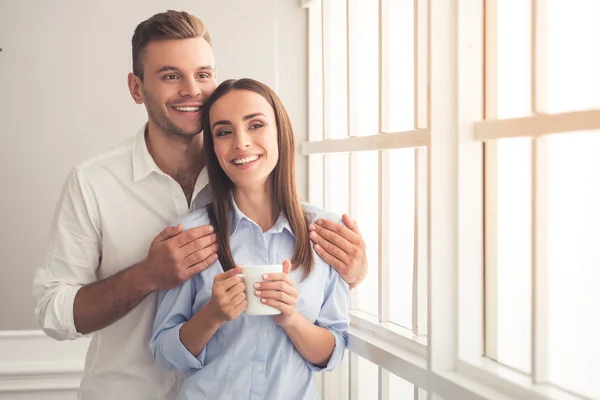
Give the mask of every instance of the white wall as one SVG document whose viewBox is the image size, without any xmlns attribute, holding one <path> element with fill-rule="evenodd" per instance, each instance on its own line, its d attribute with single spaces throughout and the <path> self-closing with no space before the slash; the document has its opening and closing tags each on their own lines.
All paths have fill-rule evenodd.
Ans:
<svg viewBox="0 0 600 400">
<path fill-rule="evenodd" d="M 24 0 L 0 0 L 0 151 L 0 189 L 0 219 L 3 223 L 0 242 L 0 331 L 12 331 L 0 336 L 0 341 L 22 336 L 27 340 L 16 342 L 18 351 L 30 352 L 27 339 L 46 343 L 42 348 L 58 349 L 55 344 L 26 331 L 38 329 L 33 313 L 34 303 L 31 293 L 31 284 L 35 267 L 42 262 L 45 239 L 58 195 L 69 169 L 83 159 L 133 135 L 146 119 L 145 108 L 134 104 L 127 91 L 126 78 L 131 68 L 130 41 L 135 26 L 144 19 L 167 8 L 191 12 L 204 20 L 213 36 L 219 81 L 229 78 L 252 77 L 267 83 L 279 93 L 291 116 L 299 143 L 307 138 L 307 52 L 306 11 L 299 7 L 299 0 L 140 0 L 134 1 L 112 0 L 97 1 L 65 0 L 44 1 Z M 9 341 L 0 345 L 0 399 L 4 391 L 11 398 L 39 398 L 2 390 L 10 379 L 11 365 L 20 360 L 24 363 L 53 363 L 53 359 L 14 355 L 14 360 L 2 350 L 15 344 Z M 82 345 L 62 346 L 54 355 L 72 352 L 76 365 L 81 359 Z M 298 177 L 301 195 L 306 195 L 306 161 L 300 158 Z"/>
</svg>

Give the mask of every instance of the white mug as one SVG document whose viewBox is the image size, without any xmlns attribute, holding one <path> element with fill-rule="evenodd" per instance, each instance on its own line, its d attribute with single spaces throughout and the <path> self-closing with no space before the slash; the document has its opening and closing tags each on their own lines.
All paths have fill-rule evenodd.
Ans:
<svg viewBox="0 0 600 400">
<path fill-rule="evenodd" d="M 283 267 L 280 263 L 279 265 L 246 265 L 242 266 L 242 273 L 237 275 L 243 279 L 245 286 L 245 292 L 247 297 L 248 305 L 245 311 L 247 315 L 276 315 L 281 314 L 281 311 L 262 303 L 260 297 L 256 296 L 255 293 L 254 283 L 264 282 L 262 276 L 265 274 L 279 273 L 283 272 Z"/>
</svg>

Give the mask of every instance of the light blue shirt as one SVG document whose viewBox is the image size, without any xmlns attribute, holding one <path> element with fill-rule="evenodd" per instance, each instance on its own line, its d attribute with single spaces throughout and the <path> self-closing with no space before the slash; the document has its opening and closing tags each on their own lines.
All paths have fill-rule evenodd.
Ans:
<svg viewBox="0 0 600 400">
<path fill-rule="evenodd" d="M 196 358 L 180 342 L 179 333 L 180 327 L 210 300 L 214 276 L 224 271 L 219 261 L 181 285 L 161 294 L 150 345 L 154 360 L 164 367 L 186 371 L 178 399 L 241 400 L 307 400 L 320 399 L 312 378 L 312 371 L 333 370 L 341 362 L 347 342 L 349 295 L 349 287 L 336 271 L 322 260 L 313 250 L 315 265 L 309 276 L 303 281 L 301 269 L 290 272 L 299 294 L 295 309 L 310 321 L 329 330 L 335 338 L 334 350 L 326 367 L 320 368 L 306 361 L 295 348 L 283 329 L 275 323 L 273 316 L 250 316 L 243 313 L 236 319 L 222 325 Z M 234 203 L 230 217 L 230 247 L 236 264 L 280 264 L 286 259 L 292 259 L 295 239 L 287 220 L 282 214 L 271 229 L 264 233 L 258 225 L 243 214 Z M 185 230 L 211 223 L 205 207 L 186 216 L 180 222 Z M 312 217 L 312 221 L 323 218 L 339 221 L 339 217 L 310 205 L 302 204 Z"/>
</svg>

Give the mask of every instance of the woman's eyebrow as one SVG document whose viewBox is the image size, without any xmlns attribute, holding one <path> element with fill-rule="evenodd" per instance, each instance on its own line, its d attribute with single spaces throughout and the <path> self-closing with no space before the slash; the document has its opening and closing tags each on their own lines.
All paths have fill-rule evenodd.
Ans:
<svg viewBox="0 0 600 400">
<path fill-rule="evenodd" d="M 214 122 L 212 126 L 213 130 L 217 125 L 230 125 L 232 124 L 231 121 L 227 120 L 221 120 Z M 246 121 L 250 119 L 254 118 L 258 116 L 266 116 L 262 113 L 258 112 L 257 113 L 253 113 L 243 117 L 243 120 Z"/>
</svg>

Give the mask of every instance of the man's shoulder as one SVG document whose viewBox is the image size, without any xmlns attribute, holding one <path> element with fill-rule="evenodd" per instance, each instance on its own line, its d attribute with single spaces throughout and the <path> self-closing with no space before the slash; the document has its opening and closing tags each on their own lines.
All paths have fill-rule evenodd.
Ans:
<svg viewBox="0 0 600 400">
<path fill-rule="evenodd" d="M 316 222 L 316 220 L 321 219 L 326 219 L 330 220 L 334 222 L 342 223 L 342 217 L 338 214 L 324 209 L 315 205 L 303 202 L 301 202 L 301 205 L 308 213 L 312 222 Z"/>
<path fill-rule="evenodd" d="M 121 166 L 131 166 L 132 151 L 135 140 L 135 136 L 133 136 L 117 144 L 110 147 L 103 151 L 85 159 L 75 166 L 74 169 L 79 172 L 93 173 L 95 170 L 102 169 L 102 170 L 115 168 Z"/>
<path fill-rule="evenodd" d="M 210 219 L 208 211 L 208 206 L 205 206 L 194 211 L 174 221 L 170 226 L 175 226 L 179 224 L 183 225 L 183 231 L 202 226 L 210 224 Z"/>
</svg>

